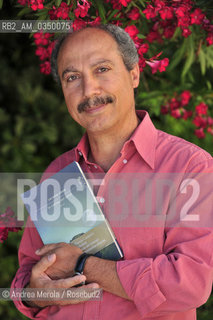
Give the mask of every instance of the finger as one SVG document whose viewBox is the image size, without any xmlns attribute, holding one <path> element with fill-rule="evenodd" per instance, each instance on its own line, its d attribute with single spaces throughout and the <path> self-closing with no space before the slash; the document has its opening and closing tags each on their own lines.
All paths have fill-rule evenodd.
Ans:
<svg viewBox="0 0 213 320">
<path fill-rule="evenodd" d="M 50 251 L 55 249 L 58 248 L 59 244 L 60 243 L 52 243 L 54 244 L 49 244 L 45 245 L 42 247 L 36 250 L 35 253 L 38 255 L 43 255 L 49 252 Z"/>
<path fill-rule="evenodd" d="M 52 255 L 45 256 L 39 261 L 38 262 L 35 266 L 33 266 L 32 270 L 32 274 L 35 275 L 39 275 L 45 272 L 48 268 L 49 267 L 54 263 L 56 259 L 56 255 L 54 254 L 50 254 Z"/>
<path fill-rule="evenodd" d="M 83 287 L 91 289 L 99 289 L 100 288 L 99 284 L 95 283 L 90 283 L 88 284 L 81 287 Z"/>
<path fill-rule="evenodd" d="M 83 275 L 76 275 L 78 276 L 71 277 L 64 279 L 54 280 L 52 281 L 54 285 L 54 287 L 59 288 L 66 288 L 64 289 L 70 288 L 79 284 L 82 282 L 86 281 L 86 277 Z"/>
</svg>

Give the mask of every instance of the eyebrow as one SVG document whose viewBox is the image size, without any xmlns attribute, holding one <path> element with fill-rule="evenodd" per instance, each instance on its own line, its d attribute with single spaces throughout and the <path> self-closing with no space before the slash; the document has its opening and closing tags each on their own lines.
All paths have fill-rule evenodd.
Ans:
<svg viewBox="0 0 213 320">
<path fill-rule="evenodd" d="M 63 72 L 62 75 L 62 79 L 64 79 L 64 78 L 67 73 L 74 72 L 78 72 L 75 68 L 71 66 L 71 67 L 66 68 Z"/>
<path fill-rule="evenodd" d="M 67 73 L 74 72 L 80 72 L 72 66 L 71 66 L 67 68 L 63 71 L 62 76 L 63 80 L 64 78 Z M 105 63 L 111 63 L 109 64 L 114 65 L 112 61 L 110 60 L 104 59 L 102 59 L 95 62 L 96 63 L 91 64 L 91 67 L 94 67 L 100 64 Z"/>
</svg>

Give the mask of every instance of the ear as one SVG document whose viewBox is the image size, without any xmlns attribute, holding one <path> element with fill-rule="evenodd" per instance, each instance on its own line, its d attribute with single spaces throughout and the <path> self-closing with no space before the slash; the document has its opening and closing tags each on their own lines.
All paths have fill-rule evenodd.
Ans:
<svg viewBox="0 0 213 320">
<path fill-rule="evenodd" d="M 139 84 L 140 78 L 140 72 L 138 62 L 131 71 L 130 69 L 130 73 L 131 75 L 133 88 L 137 88 Z"/>
</svg>

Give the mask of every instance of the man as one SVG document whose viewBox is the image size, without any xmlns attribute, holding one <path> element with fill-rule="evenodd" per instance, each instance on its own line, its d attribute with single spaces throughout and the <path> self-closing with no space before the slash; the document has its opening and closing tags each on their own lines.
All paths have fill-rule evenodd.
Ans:
<svg viewBox="0 0 213 320">
<path fill-rule="evenodd" d="M 65 243 L 53 244 L 44 246 L 35 228 L 26 227 L 19 250 L 20 267 L 13 282 L 13 287 L 44 288 L 69 288 L 87 279 L 87 287 L 103 289 L 103 299 L 99 301 L 88 301 L 84 302 L 76 300 L 60 301 L 55 300 L 45 301 L 33 301 L 26 304 L 21 301 L 15 302 L 18 309 L 30 318 L 41 319 L 144 319 L 196 319 L 196 308 L 206 301 L 211 291 L 213 266 L 212 251 L 213 245 L 211 184 L 205 178 L 205 188 L 201 187 L 204 172 L 209 177 L 212 170 L 213 161 L 211 156 L 203 150 L 179 138 L 174 137 L 155 129 L 147 113 L 135 110 L 134 89 L 139 85 L 139 69 L 136 48 L 127 34 L 117 26 L 101 26 L 92 28 L 88 27 L 69 35 L 58 44 L 53 54 L 53 64 L 55 76 L 59 76 L 68 110 L 74 120 L 87 130 L 76 148 L 57 158 L 47 169 L 43 179 L 58 171 L 73 161 L 78 161 L 84 171 L 91 175 L 102 174 L 106 182 L 98 189 L 97 198 L 101 199 L 101 206 L 113 229 L 124 254 L 124 259 L 117 262 L 90 256 L 85 260 L 82 276 L 72 277 L 77 262 L 82 253 L 81 249 Z M 157 204 L 148 197 L 148 205 L 146 201 L 147 193 L 145 189 L 146 174 L 150 183 L 158 183 L 160 174 L 166 174 L 166 182 L 170 173 L 176 173 L 172 180 L 176 190 L 175 197 L 169 192 L 164 192 L 160 210 Z M 120 173 L 128 183 L 128 192 L 123 200 L 118 203 L 119 209 L 123 206 L 125 217 L 116 215 L 116 207 L 112 207 L 109 200 L 110 188 L 110 175 Z M 187 208 L 185 195 L 188 183 L 194 199 Z M 186 220 L 186 215 L 194 219 L 191 224 Z M 159 209 L 161 214 L 161 219 L 155 214 Z M 153 200 L 159 195 L 154 191 Z M 149 210 L 148 221 L 144 218 Z M 115 196 L 119 198 L 119 192 L 115 191 Z M 133 189 L 135 181 L 139 184 Z"/>
</svg>

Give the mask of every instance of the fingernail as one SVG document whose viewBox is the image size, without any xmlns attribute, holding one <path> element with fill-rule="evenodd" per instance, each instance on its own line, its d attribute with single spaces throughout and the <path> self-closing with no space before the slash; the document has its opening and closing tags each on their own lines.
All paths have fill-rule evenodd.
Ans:
<svg viewBox="0 0 213 320">
<path fill-rule="evenodd" d="M 101 287 L 97 284 L 93 284 L 92 287 L 92 289 L 97 289 Z"/>
<path fill-rule="evenodd" d="M 48 254 L 48 260 L 51 261 L 54 259 L 54 254 L 50 254 L 49 256 Z"/>
<path fill-rule="evenodd" d="M 82 282 L 86 281 L 86 277 L 85 276 L 81 276 L 79 280 L 81 282 Z"/>
<path fill-rule="evenodd" d="M 39 254 L 40 253 L 40 249 L 37 249 L 35 252 L 35 254 Z"/>
</svg>

